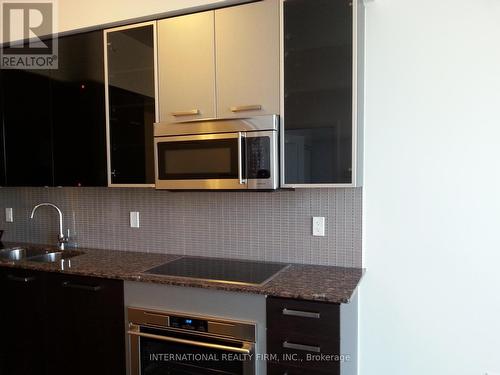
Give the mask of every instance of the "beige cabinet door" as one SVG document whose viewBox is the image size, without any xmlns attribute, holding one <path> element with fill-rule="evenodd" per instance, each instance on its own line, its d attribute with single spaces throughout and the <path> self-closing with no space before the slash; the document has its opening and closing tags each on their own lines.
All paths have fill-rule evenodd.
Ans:
<svg viewBox="0 0 500 375">
<path fill-rule="evenodd" d="M 279 53 L 280 49 L 279 36 L 279 1 L 273 0 L 264 1 L 226 8 L 215 11 L 216 59 L 217 107 L 217 116 L 222 118 L 227 117 L 238 117 L 250 115 L 279 114 Z"/>
<path fill-rule="evenodd" d="M 205 118 L 214 118 L 216 114 L 215 93 L 215 63 L 214 40 L 214 11 L 200 13 L 166 19 L 158 22 L 158 47 L 160 122 L 175 122 Z"/>
</svg>

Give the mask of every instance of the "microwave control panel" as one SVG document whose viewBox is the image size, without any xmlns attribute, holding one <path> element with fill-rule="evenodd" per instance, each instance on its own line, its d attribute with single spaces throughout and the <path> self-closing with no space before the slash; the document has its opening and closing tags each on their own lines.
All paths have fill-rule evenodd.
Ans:
<svg viewBox="0 0 500 375">
<path fill-rule="evenodd" d="M 269 179 L 271 176 L 271 149 L 270 138 L 266 136 L 260 136 L 258 137 L 250 137 L 246 138 L 247 167 L 247 179 Z"/>
</svg>

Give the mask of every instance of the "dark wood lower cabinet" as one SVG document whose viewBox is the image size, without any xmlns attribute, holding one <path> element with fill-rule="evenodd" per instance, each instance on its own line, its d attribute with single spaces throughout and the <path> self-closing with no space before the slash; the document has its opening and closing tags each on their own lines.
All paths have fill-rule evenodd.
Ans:
<svg viewBox="0 0 500 375">
<path fill-rule="evenodd" d="M 341 305 L 318 302 L 311 302 L 291 299 L 267 297 L 267 351 L 269 355 L 274 356 L 268 363 L 268 375 L 314 375 L 318 374 L 341 375 L 353 373 L 342 370 L 341 333 Z M 356 331 L 351 333 L 356 336 Z"/>
<path fill-rule="evenodd" d="M 47 309 L 48 315 L 54 322 L 49 324 L 50 329 L 47 336 L 47 345 L 55 356 L 48 358 L 47 373 L 51 375 L 64 374 L 80 375 L 96 374 L 119 375 L 125 374 L 125 329 L 124 316 L 123 281 L 59 274 L 47 274 Z"/>
<path fill-rule="evenodd" d="M 126 374 L 125 363 L 125 333 L 123 287 L 122 281 L 81 276 L 39 272 L 5 268 L 0 268 L 0 294 L 2 301 L 0 312 L 0 320 L 3 324 L 0 346 L 0 374 L 17 375 L 56 375 L 60 374 L 83 375 L 97 374 L 122 375 Z"/>
<path fill-rule="evenodd" d="M 0 319 L 2 323 L 2 331 L 0 335 L 0 374 L 11 375 L 45 375 L 46 346 L 44 341 L 45 333 L 46 312 L 44 308 L 45 304 L 45 274 L 40 272 L 5 268 L 0 268 L 0 294 L 1 298 Z"/>
</svg>

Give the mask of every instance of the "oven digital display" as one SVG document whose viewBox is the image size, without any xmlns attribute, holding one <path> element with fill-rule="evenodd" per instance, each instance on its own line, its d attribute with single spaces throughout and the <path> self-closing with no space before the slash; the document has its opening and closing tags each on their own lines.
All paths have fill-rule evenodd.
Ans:
<svg viewBox="0 0 500 375">
<path fill-rule="evenodd" d="M 171 316 L 170 319 L 170 327 L 174 328 L 190 330 L 194 330 L 203 332 L 207 332 L 208 324 L 206 320 L 201 320 L 183 317 L 179 317 Z"/>
</svg>

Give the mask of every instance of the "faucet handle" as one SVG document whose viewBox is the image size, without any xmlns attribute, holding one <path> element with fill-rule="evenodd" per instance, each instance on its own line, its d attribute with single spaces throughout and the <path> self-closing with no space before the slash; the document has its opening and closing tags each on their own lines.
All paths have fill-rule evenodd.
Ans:
<svg viewBox="0 0 500 375">
<path fill-rule="evenodd" d="M 66 245 L 69 241 L 69 235 L 70 233 L 68 228 L 67 233 L 67 235 L 61 234 L 58 235 L 58 241 L 60 250 L 65 250 L 65 243 Z"/>
<path fill-rule="evenodd" d="M 67 243 L 69 241 L 70 235 L 70 230 L 68 227 L 67 231 L 67 235 L 61 234 L 58 236 L 59 243 Z"/>
</svg>

